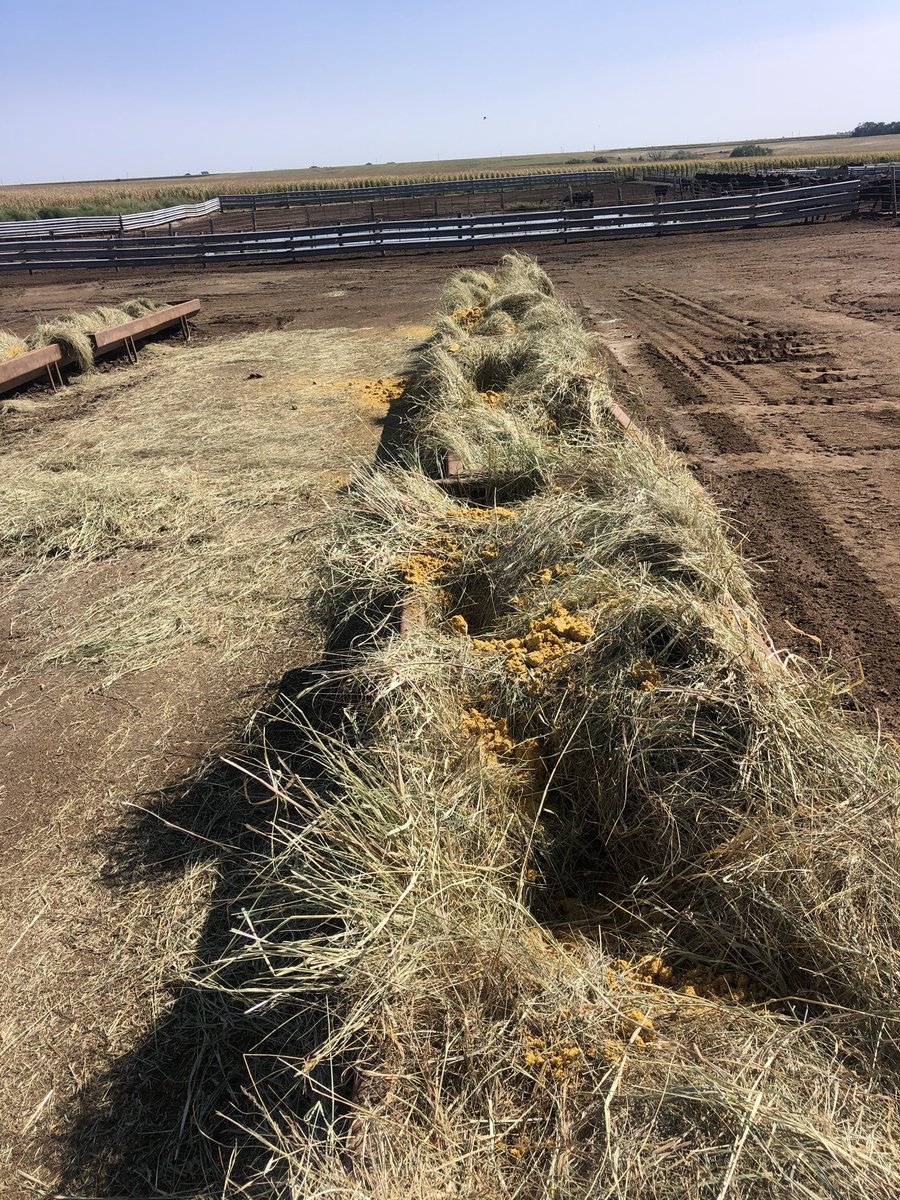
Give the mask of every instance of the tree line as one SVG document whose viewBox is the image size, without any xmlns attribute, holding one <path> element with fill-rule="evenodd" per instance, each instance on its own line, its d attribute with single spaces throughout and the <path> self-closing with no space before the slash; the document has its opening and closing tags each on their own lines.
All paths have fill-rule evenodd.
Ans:
<svg viewBox="0 0 900 1200">
<path fill-rule="evenodd" d="M 858 124 L 851 132 L 851 136 L 858 137 L 874 136 L 875 135 L 900 133 L 900 121 L 883 122 L 869 121 Z"/>
</svg>

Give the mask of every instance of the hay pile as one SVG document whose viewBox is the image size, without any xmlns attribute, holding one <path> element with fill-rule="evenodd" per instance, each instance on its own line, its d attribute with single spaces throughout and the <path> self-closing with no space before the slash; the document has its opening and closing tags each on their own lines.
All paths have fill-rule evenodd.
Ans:
<svg viewBox="0 0 900 1200">
<path fill-rule="evenodd" d="M 23 340 L 16 335 L 8 331 L 0 329 L 0 362 L 16 357 L 26 352 L 28 348 Z"/>
<path fill-rule="evenodd" d="M 68 312 L 38 324 L 25 341 L 28 351 L 52 344 L 58 344 L 72 357 L 82 372 L 92 371 L 95 365 L 91 335 L 100 330 L 133 321 L 163 306 L 157 302 L 144 298 L 136 298 L 115 306 L 99 306 L 86 313 Z"/>
<path fill-rule="evenodd" d="M 324 684 L 344 705 L 335 731 L 310 733 L 319 776 L 301 783 L 290 764 L 270 760 L 265 778 L 274 806 L 270 859 L 259 863 L 257 886 L 233 908 L 234 949 L 200 982 L 230 994 L 266 1026 L 251 1084 L 267 1160 L 265 1175 L 247 1183 L 284 1196 L 400 1197 L 883 1198 L 898 1196 L 896 1068 L 900 1037 L 900 883 L 897 848 L 898 756 L 842 711 L 842 682 L 771 648 L 746 570 L 712 501 L 662 445 L 627 434 L 610 418 L 611 390 L 590 338 L 533 261 L 510 255 L 494 274 L 461 271 L 445 289 L 437 331 L 410 371 L 410 442 L 404 463 L 366 473 L 338 517 L 327 562 L 324 607 L 333 634 L 354 628 L 358 636 Z M 449 448 L 478 479 L 492 479 L 515 499 L 475 506 L 437 482 Z M 398 635 L 400 606 L 421 617 L 412 633 Z"/>
</svg>

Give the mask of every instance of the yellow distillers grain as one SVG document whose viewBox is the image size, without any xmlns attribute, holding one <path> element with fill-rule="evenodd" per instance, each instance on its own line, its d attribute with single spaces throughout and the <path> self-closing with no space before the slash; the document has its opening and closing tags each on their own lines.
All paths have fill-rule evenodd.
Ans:
<svg viewBox="0 0 900 1200">
<path fill-rule="evenodd" d="M 648 955 L 632 963 L 623 959 L 616 960 L 605 971 L 605 982 L 610 991 L 622 986 L 646 985 L 669 989 L 681 996 L 722 1001 L 739 1005 L 751 1005 L 764 1003 L 766 998 L 744 973 L 716 972 L 706 965 L 680 969 L 667 964 L 660 955 Z"/>
<path fill-rule="evenodd" d="M 482 320 L 484 312 L 483 304 L 467 308 L 460 308 L 456 310 L 451 314 L 452 320 L 456 322 L 459 326 L 467 330 L 471 330 Z"/>
<path fill-rule="evenodd" d="M 429 536 L 419 548 L 409 554 L 395 558 L 394 563 L 395 569 L 399 570 L 405 582 L 412 586 L 429 586 L 439 582 L 461 567 L 463 555 L 459 540 L 452 533 L 438 532 Z M 495 519 L 503 521 L 516 520 L 516 514 L 510 509 L 499 506 L 495 508 L 482 508 L 471 506 L 453 510 L 447 515 L 450 522 L 483 524 Z M 479 548 L 483 558 L 494 558 L 497 554 L 497 546 L 491 542 L 485 542 Z"/>
<path fill-rule="evenodd" d="M 494 719 L 481 712 L 476 707 L 470 707 L 465 711 L 461 724 L 464 733 L 475 739 L 481 751 L 488 756 L 494 758 L 513 752 L 515 744 L 509 733 L 507 722 L 505 718 Z"/>
<path fill-rule="evenodd" d="M 519 678 L 545 670 L 587 642 L 592 632 L 591 624 L 578 614 L 570 612 L 560 601 L 554 600 L 546 614 L 531 621 L 524 636 L 505 639 L 473 639 L 473 647 L 482 653 L 504 653 L 506 673 Z"/>
<path fill-rule="evenodd" d="M 428 538 L 421 549 L 406 556 L 399 556 L 395 561 L 395 567 L 401 572 L 404 582 L 412 586 L 427 586 L 436 584 L 460 565 L 461 559 L 461 551 L 458 541 L 449 534 L 439 533 Z"/>
<path fill-rule="evenodd" d="M 641 691 L 652 691 L 663 683 L 663 677 L 658 669 L 651 659 L 640 659 L 633 664 L 631 670 L 631 677 L 634 683 Z"/>
<path fill-rule="evenodd" d="M 0 361 L 8 360 L 25 353 L 28 348 L 24 341 L 16 335 L 0 329 Z"/>
</svg>

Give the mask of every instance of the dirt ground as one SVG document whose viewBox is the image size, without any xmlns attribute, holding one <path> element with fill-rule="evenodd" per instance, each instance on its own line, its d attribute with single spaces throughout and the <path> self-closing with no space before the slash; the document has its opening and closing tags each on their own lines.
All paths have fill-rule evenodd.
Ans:
<svg viewBox="0 0 900 1200">
<path fill-rule="evenodd" d="M 548 247 L 538 255 L 563 295 L 576 304 L 606 345 L 626 390 L 626 403 L 646 426 L 664 433 L 725 507 L 760 570 L 758 587 L 777 643 L 814 658 L 829 654 L 865 679 L 853 693 L 892 731 L 900 730 L 900 282 L 900 230 L 863 222 L 724 235 Z M 157 1089 L 171 1089 L 178 1127 L 183 1081 L 152 1046 L 168 1001 L 159 981 L 191 961 L 191 931 L 203 932 L 220 860 L 162 842 L 142 851 L 142 870 L 110 870 L 130 806 L 151 807 L 178 792 L 172 824 L 190 826 L 212 787 L 209 763 L 281 677 L 310 663 L 318 651 L 314 625 L 300 609 L 282 636 L 226 662 L 210 651 L 187 646 L 176 660 L 105 683 L 92 667 L 55 667 L 0 712 L 3 907 L 4 997 L 0 1012 L 0 1052 L 5 1056 L 3 1196 L 52 1183 L 57 1165 L 82 1152 L 64 1132 L 74 1120 L 88 1141 L 110 1143 L 109 1129 L 90 1110 L 133 1104 L 151 1073 Z M 496 259 L 487 250 L 261 269 L 26 277 L 0 288 L 0 325 L 25 333 L 37 317 L 135 295 L 171 300 L 201 297 L 197 349 L 249 334 L 324 334 L 318 364 L 336 330 L 357 347 L 341 379 L 397 370 L 453 268 Z M 307 476 L 310 514 L 324 513 L 339 493 L 351 463 L 372 457 L 381 435 L 388 401 L 332 387 L 327 420 L 317 420 L 312 391 L 293 441 Z M 52 407 L 0 415 L 0 466 L 41 458 L 87 420 L 118 420 L 122 397 L 143 369 L 115 363 L 87 388 L 81 383 Z M 23 618 L 17 591 L 0 619 L 0 664 L 19 666 L 37 651 L 35 624 Z M 184 915 L 185 942 L 163 946 L 160 913 L 175 906 Z M 212 388 L 250 387 L 243 358 L 212 374 Z M 121 1195 L 151 1194 L 152 1188 L 117 1167 L 110 1176 Z"/>
</svg>

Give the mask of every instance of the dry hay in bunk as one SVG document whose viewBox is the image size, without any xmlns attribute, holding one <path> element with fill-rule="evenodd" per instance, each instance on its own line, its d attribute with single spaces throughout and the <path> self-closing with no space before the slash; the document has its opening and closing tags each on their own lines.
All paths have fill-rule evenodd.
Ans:
<svg viewBox="0 0 900 1200">
<path fill-rule="evenodd" d="M 163 306 L 149 299 L 135 298 L 114 306 L 99 306 L 85 313 L 68 312 L 39 323 L 25 340 L 28 349 L 36 349 L 47 345 L 58 344 L 64 352 L 72 358 L 81 371 L 88 372 L 94 369 L 94 351 L 91 336 L 100 330 L 128 323 Z"/>
</svg>

